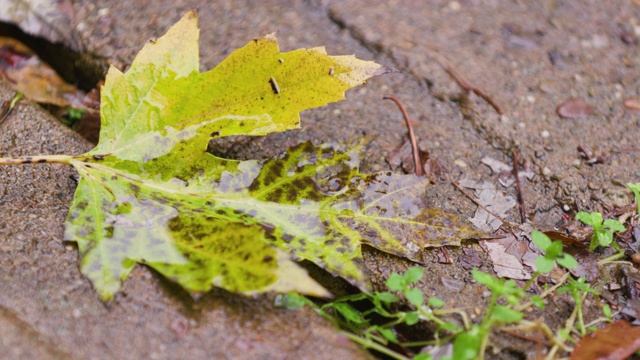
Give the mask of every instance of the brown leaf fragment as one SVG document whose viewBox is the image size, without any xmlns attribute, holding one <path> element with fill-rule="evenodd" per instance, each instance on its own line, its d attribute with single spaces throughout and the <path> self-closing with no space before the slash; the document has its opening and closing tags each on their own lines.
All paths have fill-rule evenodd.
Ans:
<svg viewBox="0 0 640 360">
<path fill-rule="evenodd" d="M 402 167 L 402 169 L 405 173 L 410 174 L 415 173 L 414 168 L 414 163 L 412 146 L 410 140 L 406 140 L 402 145 L 389 153 L 386 158 L 387 163 L 391 166 L 392 170 L 396 170 L 398 167 Z M 429 153 L 423 149 L 419 149 L 419 155 L 422 162 L 423 169 L 426 168 L 428 161 L 429 157 Z"/>
<path fill-rule="evenodd" d="M 560 240 L 566 246 L 570 246 L 574 247 L 583 248 L 585 249 L 589 247 L 576 238 L 570 235 L 567 235 L 561 232 L 551 230 L 553 231 L 548 231 L 542 232 L 546 235 L 552 240 L 555 241 Z"/>
<path fill-rule="evenodd" d="M 466 285 L 466 283 L 465 282 L 461 280 L 443 276 L 442 278 L 441 276 L 441 281 L 443 285 L 446 289 L 459 292 L 463 290 Z"/>
<path fill-rule="evenodd" d="M 503 277 L 520 280 L 531 279 L 531 274 L 526 270 L 521 262 L 517 257 L 506 252 L 506 248 L 495 240 L 488 241 L 479 241 L 482 248 L 486 251 L 493 262 L 493 267 L 498 277 Z"/>
<path fill-rule="evenodd" d="M 589 360 L 593 359 L 604 360 L 608 360 L 625 359 L 640 348 L 640 327 L 633 326 L 625 320 L 621 320 L 610 324 L 605 327 L 587 335 L 580 340 L 572 354 L 570 359 L 575 360 Z"/>
<path fill-rule="evenodd" d="M 629 300 L 628 300 L 624 308 L 622 308 L 621 312 L 622 314 L 627 316 L 632 319 L 634 319 L 632 323 L 632 325 L 636 326 L 640 325 L 640 300 L 636 299 L 631 299 Z"/>
<path fill-rule="evenodd" d="M 5 37 L 0 37 L 0 77 L 15 90 L 21 92 L 27 97 L 37 102 L 56 105 L 62 107 L 70 106 L 78 108 L 83 108 L 82 100 L 85 96 L 83 92 L 66 82 L 48 65 L 40 60 L 32 50 L 16 40 Z"/>
<path fill-rule="evenodd" d="M 502 192 L 497 190 L 494 185 L 487 181 L 480 182 L 476 182 L 469 180 L 462 180 L 460 183 L 461 186 L 475 188 L 476 190 L 477 201 L 498 216 L 505 219 L 509 210 L 516 206 L 517 202 L 514 198 L 508 195 L 505 196 Z M 481 208 L 478 208 L 473 218 L 469 219 L 473 225 L 482 231 L 487 232 L 494 232 L 502 225 L 502 221 Z"/>
<path fill-rule="evenodd" d="M 459 256 L 458 261 L 461 267 L 466 270 L 469 270 L 475 267 L 479 267 L 484 263 L 478 252 L 472 247 L 464 247 L 463 250 L 463 255 Z"/>
<path fill-rule="evenodd" d="M 600 275 L 600 273 L 597 264 L 598 259 L 595 254 L 591 252 L 585 247 L 565 246 L 564 251 L 566 253 L 573 256 L 578 262 L 578 267 L 574 269 L 569 269 L 572 275 L 576 277 L 584 276 L 588 282 L 592 282 L 596 280 Z"/>
<path fill-rule="evenodd" d="M 640 284 L 640 272 L 634 268 L 629 266 L 624 266 L 622 267 L 624 278 L 623 276 L 623 281 L 624 281 L 627 294 L 627 298 L 634 299 L 638 299 L 640 296 L 638 289 L 638 287 Z"/>
<path fill-rule="evenodd" d="M 423 166 L 424 171 L 424 175 L 429 179 L 432 184 L 435 184 L 440 178 L 442 174 L 442 168 L 440 164 L 436 159 L 428 158 Z"/>
</svg>

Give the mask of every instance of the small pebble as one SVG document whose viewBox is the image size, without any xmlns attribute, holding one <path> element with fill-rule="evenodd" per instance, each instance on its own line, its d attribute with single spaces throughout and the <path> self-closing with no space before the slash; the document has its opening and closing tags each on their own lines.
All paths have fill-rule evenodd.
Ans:
<svg viewBox="0 0 640 360">
<path fill-rule="evenodd" d="M 597 49 L 602 49 L 608 47 L 608 38 L 604 35 L 593 35 L 591 42 L 592 46 Z"/>
<path fill-rule="evenodd" d="M 544 167 L 542 171 L 542 172 L 544 176 L 549 176 L 551 173 L 551 171 L 548 167 Z"/>
<path fill-rule="evenodd" d="M 80 318 L 80 317 L 82 314 L 81 310 L 79 309 L 74 309 L 72 313 L 72 316 L 76 319 Z"/>
<path fill-rule="evenodd" d="M 464 161 L 460 159 L 456 159 L 454 162 L 454 164 L 462 168 L 465 168 L 469 166 Z"/>
<path fill-rule="evenodd" d="M 541 137 L 544 138 L 548 138 L 550 135 L 550 133 L 546 130 L 545 130 L 541 132 Z"/>
<path fill-rule="evenodd" d="M 592 114 L 594 110 L 592 106 L 582 99 L 576 98 L 567 101 L 561 104 L 557 107 L 556 111 L 559 116 L 564 119 L 574 119 L 586 117 Z"/>
<path fill-rule="evenodd" d="M 573 161 L 572 165 L 576 168 L 580 168 L 582 164 L 581 161 L 582 160 L 577 159 Z"/>
<path fill-rule="evenodd" d="M 455 11 L 459 11 L 461 8 L 461 4 L 457 1 L 452 1 L 450 2 L 449 2 L 448 6 L 451 10 Z"/>
<path fill-rule="evenodd" d="M 562 208 L 564 212 L 568 212 L 570 209 L 570 207 L 566 204 L 564 204 Z"/>
<path fill-rule="evenodd" d="M 631 98 L 624 100 L 623 104 L 625 108 L 631 110 L 636 111 L 640 111 L 640 98 Z"/>
<path fill-rule="evenodd" d="M 633 263 L 638 264 L 640 264 L 640 253 L 636 253 L 634 254 L 633 254 L 631 258 Z"/>
<path fill-rule="evenodd" d="M 529 103 L 535 103 L 536 99 L 534 96 L 530 95 L 529 94 L 526 98 Z"/>
<path fill-rule="evenodd" d="M 597 190 L 601 188 L 601 184 L 592 182 L 589 182 L 587 186 L 588 186 L 589 189 L 593 190 Z"/>
</svg>

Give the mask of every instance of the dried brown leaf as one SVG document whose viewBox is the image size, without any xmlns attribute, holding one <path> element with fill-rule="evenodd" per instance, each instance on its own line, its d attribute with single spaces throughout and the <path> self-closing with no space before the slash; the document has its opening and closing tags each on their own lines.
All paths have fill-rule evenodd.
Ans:
<svg viewBox="0 0 640 360">
<path fill-rule="evenodd" d="M 640 327 L 633 326 L 625 320 L 621 320 L 610 324 L 605 327 L 587 335 L 580 340 L 572 354 L 570 359 L 575 360 L 608 360 L 625 359 L 640 348 Z"/>
</svg>

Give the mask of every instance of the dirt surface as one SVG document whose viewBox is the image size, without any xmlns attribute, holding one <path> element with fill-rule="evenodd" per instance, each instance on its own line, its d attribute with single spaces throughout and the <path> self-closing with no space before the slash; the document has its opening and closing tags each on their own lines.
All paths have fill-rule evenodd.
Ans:
<svg viewBox="0 0 640 360">
<path fill-rule="evenodd" d="M 625 183 L 640 181 L 639 153 L 640 113 L 623 108 L 623 100 L 639 96 L 638 71 L 640 64 L 640 6 L 633 1 L 604 2 L 600 1 L 407 1 L 367 3 L 355 0 L 329 1 L 224 1 L 209 5 L 196 1 L 128 1 L 75 1 L 72 24 L 77 38 L 93 60 L 87 69 L 110 63 L 124 70 L 147 39 L 160 36 L 186 11 L 198 7 L 200 20 L 202 69 L 209 69 L 247 41 L 277 30 L 283 51 L 326 44 L 329 54 L 352 54 L 400 69 L 403 73 L 386 75 L 348 93 L 347 101 L 303 113 L 302 129 L 248 141 L 237 157 L 266 158 L 304 140 L 323 142 L 368 137 L 364 171 L 389 170 L 385 158 L 406 140 L 406 127 L 394 103 L 381 100 L 382 94 L 394 94 L 405 103 L 421 146 L 440 163 L 449 179 L 457 182 L 466 179 L 490 181 L 506 194 L 516 197 L 516 188 L 499 186 L 498 175 L 480 161 L 487 156 L 510 164 L 513 151 L 518 150 L 521 167 L 529 167 L 535 175 L 521 184 L 527 219 L 536 229 L 551 230 L 565 214 L 571 217 L 578 211 L 601 211 L 633 202 Z M 77 270 L 77 250 L 61 243 L 63 222 L 73 191 L 72 169 L 50 165 L 0 168 L 1 209 L 0 246 L 0 329 L 12 335 L 0 344 L 19 356 L 45 354 L 49 357 L 106 358 L 205 358 L 358 358 L 368 356 L 308 310 L 292 312 L 273 309 L 271 295 L 248 300 L 216 290 L 195 303 L 180 290 L 145 267 L 136 268 L 116 302 L 106 308 Z M 43 153 L 81 153 L 91 146 L 56 124 L 42 112 L 27 103 L 1 128 L 0 151 L 1 156 Z M 437 251 L 429 251 L 426 275 L 419 285 L 426 295 L 442 297 L 448 307 L 458 307 L 474 314 L 488 299 L 459 260 L 466 252 L 475 251 L 481 258 L 483 271 L 492 272 L 491 261 L 474 241 L 458 249 L 448 249 L 453 264 L 439 264 Z M 426 201 L 470 219 L 477 207 L 442 179 L 428 188 Z M 380 289 L 391 272 L 402 272 L 413 264 L 367 248 L 364 255 L 375 287 Z M 508 337 L 496 337 L 495 346 L 501 357 L 536 357 L 541 350 L 532 344 Z M 470 82 L 491 96 L 505 110 L 503 115 L 477 95 L 468 95 L 442 66 L 443 58 Z M 594 107 L 592 113 L 581 118 L 563 119 L 556 114 L 557 105 L 577 97 Z M 556 310 L 536 315 L 555 327 L 572 311 L 571 303 L 562 297 Z M 597 155 L 604 153 L 603 161 L 590 164 L 577 150 L 578 145 Z M 624 288 L 611 296 L 618 308 L 624 306 Z M 517 206 L 508 213 L 507 221 L 520 222 Z M 588 317 L 601 311 L 591 302 Z M 1 99 L 10 98 L 11 92 L 2 88 Z M 343 290 L 336 283 L 327 286 L 338 293 Z M 620 273 L 616 267 L 602 273 Z"/>
</svg>

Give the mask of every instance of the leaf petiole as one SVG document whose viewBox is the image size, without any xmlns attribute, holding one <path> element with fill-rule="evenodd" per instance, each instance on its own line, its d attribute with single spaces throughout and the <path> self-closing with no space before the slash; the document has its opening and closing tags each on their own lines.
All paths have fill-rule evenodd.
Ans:
<svg viewBox="0 0 640 360">
<path fill-rule="evenodd" d="M 0 165 L 11 165 L 24 164 L 47 163 L 59 163 L 64 164 L 71 165 L 71 160 L 75 158 L 74 156 L 64 155 L 39 155 L 37 156 L 30 156 L 8 157 L 0 158 Z"/>
</svg>

